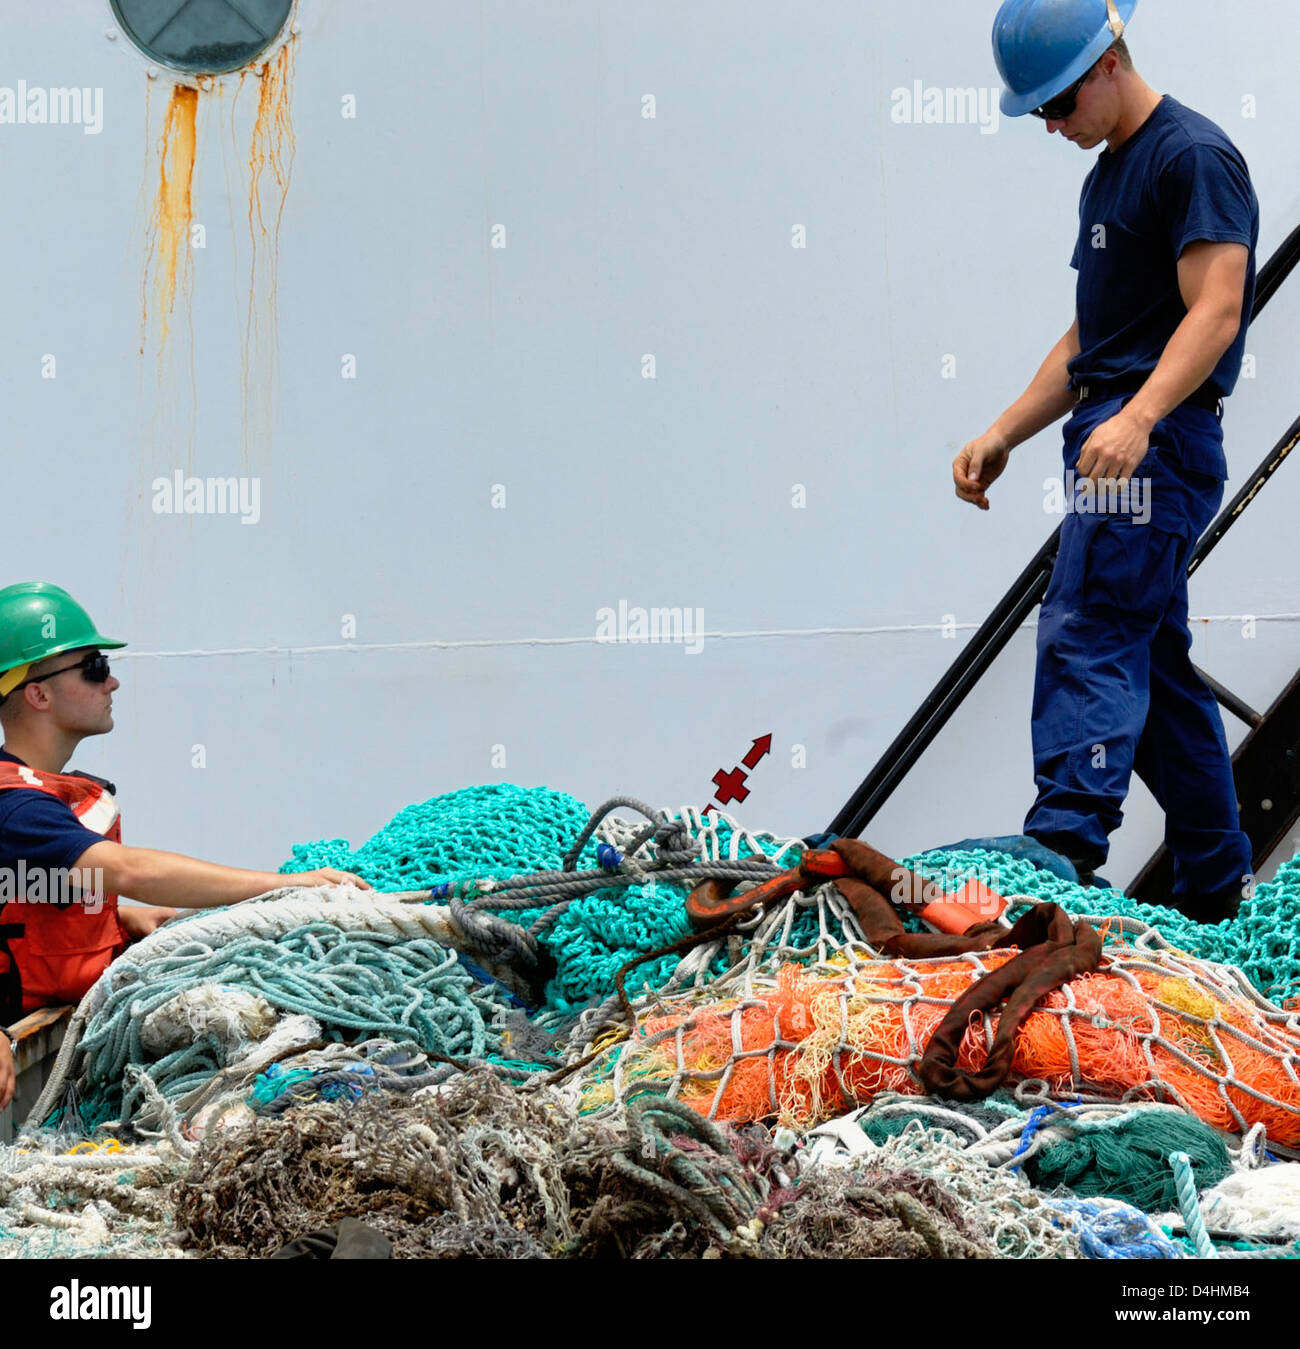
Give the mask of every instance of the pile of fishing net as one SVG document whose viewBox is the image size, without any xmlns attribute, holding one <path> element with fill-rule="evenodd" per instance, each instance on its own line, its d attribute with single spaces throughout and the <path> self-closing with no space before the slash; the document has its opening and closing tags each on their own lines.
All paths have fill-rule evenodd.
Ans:
<svg viewBox="0 0 1300 1349">
<path fill-rule="evenodd" d="M 1005 1135 L 972 1147 L 969 1129 L 941 1127 L 919 1113 L 898 1133 L 867 1130 L 872 1151 L 826 1166 L 803 1165 L 797 1138 L 862 1106 L 930 1108 L 917 1067 L 953 1003 L 1018 956 L 1011 948 L 932 958 L 884 959 L 835 884 L 813 884 L 716 932 L 693 932 L 684 902 L 700 879 L 759 884 L 801 861 L 803 842 L 748 830 L 719 813 L 657 812 L 627 799 L 590 811 L 563 793 L 498 785 L 450 793 L 405 810 L 355 852 L 338 840 L 296 847 L 286 869 L 343 866 L 392 893 L 296 889 L 166 926 L 114 964 L 80 1006 L 37 1116 L 61 1128 L 59 1148 L 81 1136 L 165 1161 L 122 1171 L 153 1194 L 190 1168 L 166 1201 L 193 1252 L 260 1254 L 346 1218 L 364 1220 L 409 1255 L 673 1256 L 830 1254 L 1033 1255 L 1179 1254 L 1130 1199 L 1147 1192 L 1117 1181 L 1088 1125 L 1037 1125 L 1055 1154 L 1035 1143 L 1029 1113 L 1080 1103 L 1139 1113 L 1141 1101 L 1170 1103 L 1189 1126 L 1251 1137 L 1280 1157 L 1300 1147 L 1300 1015 L 1268 1001 L 1300 973 L 1300 857 L 1259 888 L 1233 923 L 1199 929 L 1176 913 L 1073 884 L 1010 855 L 950 850 L 907 860 L 954 891 L 971 874 L 1013 899 L 1013 914 L 1048 901 L 1102 928 L 1102 965 L 1043 996 L 1018 1029 L 1009 1068 L 1027 1140 L 1024 1158 L 988 1160 Z M 96 1179 L 59 1189 L 52 1180 L 0 1192 L 0 1255 L 57 1230 L 79 1250 L 145 1250 L 168 1230 L 153 1196 L 147 1214 Z M 1228 1183 L 1219 1151 L 1164 1124 L 1149 1145 L 1153 1186 L 1168 1200 L 1171 1149 L 1190 1155 L 1195 1190 Z M 1002 1012 L 995 1005 L 956 1029 L 953 1072 L 974 1075 L 994 1044 Z M 27 1150 L 51 1150 L 50 1136 L 29 1135 Z"/>
<path fill-rule="evenodd" d="M 885 1256 L 910 1258 L 1079 1257 L 1089 1234 L 1097 1241 L 1097 1219 L 1036 1193 L 1024 1177 L 966 1156 L 943 1135 L 916 1130 L 842 1166 L 803 1165 L 773 1146 L 768 1130 L 719 1128 L 680 1104 L 645 1098 L 602 1120 L 583 1119 L 553 1090 L 516 1089 L 481 1069 L 430 1091 L 393 1101 L 373 1096 L 353 1106 L 315 1104 L 206 1140 L 172 1193 L 177 1227 L 187 1248 L 206 1257 L 270 1256 L 303 1234 L 355 1218 L 386 1237 L 403 1258 L 838 1258 Z M 1106 1211 L 1114 1230 L 1166 1257 L 1178 1253 L 1142 1215 L 1120 1204 Z"/>
<path fill-rule="evenodd" d="M 641 811 L 651 822 L 595 813 L 564 793 L 499 784 L 450 793 L 407 808 L 355 852 L 335 841 L 297 847 L 287 867 L 346 865 L 380 886 L 417 887 L 394 897 L 352 891 L 346 904 L 304 890 L 169 926 L 116 962 L 84 1004 L 75 1064 L 66 1065 L 82 1121 L 162 1127 L 169 1108 L 189 1130 L 214 1099 L 246 1094 L 293 1017 L 309 1019 L 294 1043 L 388 1041 L 436 1061 L 489 1062 L 516 1080 L 597 1054 L 578 1080 L 585 1110 L 621 1098 L 626 1084 L 678 1096 L 713 1116 L 747 1121 L 775 1115 L 807 1127 L 887 1090 L 919 1091 L 915 1065 L 927 1036 L 961 992 L 1015 953 L 990 951 L 943 961 L 879 962 L 834 885 L 812 888 L 693 949 L 684 900 L 698 875 L 768 877 L 804 854 L 802 842 L 746 830 L 719 813 Z M 1054 1092 L 1171 1099 L 1220 1127 L 1242 1129 L 1263 1120 L 1277 1143 L 1296 1143 L 1295 1018 L 1264 1001 L 1237 972 L 1180 954 L 1154 929 L 1126 914 L 1110 924 L 1105 970 L 1074 981 L 1047 998 L 1023 1028 L 1012 1069 L 1019 1078 L 1042 1078 Z M 1051 899 L 1074 911 L 1104 903 L 1112 892 L 1078 887 L 1010 855 L 947 850 L 920 858 L 921 873 L 941 871 L 954 887 L 969 873 L 992 880 L 1018 903 Z M 1254 932 L 1256 914 L 1268 915 L 1274 952 L 1296 937 L 1278 915 L 1300 916 L 1299 858 L 1246 902 L 1234 927 Z M 605 1048 L 611 1029 L 629 1021 L 615 988 L 621 971 L 638 1002 L 632 1043 Z M 965 1036 L 957 1067 L 974 1065 L 997 1029 L 994 1015 Z M 1167 930 L 1194 927 L 1171 910 L 1159 910 Z M 295 1095 L 321 1066 L 295 1067 Z M 526 977 L 510 978 L 521 957 L 532 963 Z M 1256 932 L 1256 966 L 1265 951 Z"/>
</svg>

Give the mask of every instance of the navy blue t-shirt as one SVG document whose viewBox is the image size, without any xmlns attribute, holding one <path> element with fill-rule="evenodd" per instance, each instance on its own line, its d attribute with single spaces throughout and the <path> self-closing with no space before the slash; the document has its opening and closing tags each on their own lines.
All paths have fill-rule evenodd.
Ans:
<svg viewBox="0 0 1300 1349">
<path fill-rule="evenodd" d="M 87 848 L 104 841 L 104 837 L 82 826 L 67 803 L 35 788 L 29 790 L 17 788 L 0 792 L 0 867 L 17 872 L 20 859 L 25 860 L 27 871 L 72 867 Z M 22 765 L 24 761 L 0 748 L 0 761 Z"/>
<path fill-rule="evenodd" d="M 1104 150 L 1083 184 L 1080 205 L 1080 230 L 1071 265 L 1078 269 L 1077 300 L 1080 352 L 1067 367 L 1075 385 L 1121 378 L 1142 378 L 1155 368 L 1167 343 L 1187 312 L 1178 287 L 1177 262 L 1186 246 L 1198 240 L 1247 244 L 1250 252 L 1239 333 L 1206 382 L 1222 398 L 1232 392 L 1240 371 L 1255 289 L 1255 252 L 1259 229 L 1259 208 L 1244 159 L 1225 133 L 1209 120 L 1165 95 L 1144 124 L 1116 151 Z"/>
</svg>

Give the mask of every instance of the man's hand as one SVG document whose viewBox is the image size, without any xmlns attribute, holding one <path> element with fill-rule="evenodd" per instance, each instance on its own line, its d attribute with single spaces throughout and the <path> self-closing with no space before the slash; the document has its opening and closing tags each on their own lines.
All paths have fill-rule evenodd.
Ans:
<svg viewBox="0 0 1300 1349">
<path fill-rule="evenodd" d="M 284 884 L 301 886 L 338 885 L 349 884 L 368 891 L 374 887 L 354 874 L 330 868 L 321 868 L 310 872 L 286 874 L 283 878 Z"/>
<path fill-rule="evenodd" d="M 1010 449 L 1004 438 L 993 431 L 988 431 L 967 444 L 953 462 L 953 475 L 956 493 L 963 500 L 975 504 L 986 512 L 990 507 L 985 491 L 1003 472 L 1009 459 Z"/>
<path fill-rule="evenodd" d="M 1151 425 L 1132 413 L 1126 407 L 1113 417 L 1095 427 L 1081 450 L 1076 469 L 1076 479 L 1090 479 L 1099 482 L 1114 478 L 1125 484 L 1148 453 Z"/>
<path fill-rule="evenodd" d="M 0 1111 L 11 1104 L 16 1086 L 16 1073 L 7 1029 L 0 1025 Z"/>
<path fill-rule="evenodd" d="M 132 941 L 138 941 L 148 936 L 159 927 L 177 915 L 178 909 L 151 905 L 120 905 L 118 909 L 118 921 Z"/>
</svg>

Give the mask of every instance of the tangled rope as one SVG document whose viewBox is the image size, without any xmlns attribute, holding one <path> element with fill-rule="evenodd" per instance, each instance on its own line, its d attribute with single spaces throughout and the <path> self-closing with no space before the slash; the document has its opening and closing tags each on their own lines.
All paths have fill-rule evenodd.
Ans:
<svg viewBox="0 0 1300 1349">
<path fill-rule="evenodd" d="M 336 841 L 298 845 L 282 871 L 325 865 L 351 870 L 382 889 L 399 886 L 443 903 L 454 928 L 453 943 L 527 972 L 533 998 L 562 1016 L 580 1013 L 592 1002 L 602 1003 L 601 1020 L 616 1014 L 614 975 L 635 957 L 666 948 L 692 932 L 683 907 L 688 888 L 708 878 L 755 884 L 771 877 L 802 850 L 802 842 L 744 830 L 724 816 L 685 807 L 674 815 L 629 797 L 613 798 L 592 811 L 564 794 L 500 784 L 450 793 L 405 809 L 353 853 Z M 674 974 L 680 960 L 668 955 L 638 968 L 639 985 L 658 988 Z M 637 811 L 647 821 L 636 825 L 610 813 L 622 807 Z M 717 954 L 716 944 L 703 952 L 693 974 L 708 966 Z"/>
<path fill-rule="evenodd" d="M 1064 1188 L 1083 1198 L 1110 1197 L 1149 1213 L 1163 1213 L 1178 1204 L 1178 1193 L 1169 1153 L 1179 1150 L 1192 1158 L 1201 1187 L 1209 1187 L 1231 1173 L 1232 1165 L 1225 1135 L 1173 1106 L 1145 1103 L 1069 1105 L 1027 1095 L 1032 1111 L 1000 1102 L 980 1120 L 965 1107 L 947 1106 L 891 1094 L 844 1118 L 856 1126 L 873 1142 L 880 1143 L 904 1130 L 912 1120 L 954 1132 L 970 1154 L 993 1166 L 1023 1168 L 1033 1184 L 1046 1192 Z"/>
<path fill-rule="evenodd" d="M 0 1148 L 0 1251 L 6 1257 L 35 1258 L 96 1256 L 174 1258 L 183 1254 L 172 1242 L 167 1189 L 183 1169 L 184 1159 L 171 1151 L 154 1148 L 126 1151 L 114 1142 L 101 1147 L 82 1142 L 68 1152 L 65 1139 L 52 1134 L 41 1140 L 25 1139 L 22 1147 Z"/>
<path fill-rule="evenodd" d="M 178 945 L 148 961 L 115 962 L 96 988 L 98 1006 L 80 1038 L 79 1105 L 101 1119 L 115 1111 L 118 1124 L 130 1122 L 158 1096 L 175 1105 L 204 1088 L 228 1065 L 231 1045 L 228 1017 L 217 1031 L 206 1031 L 200 1016 L 191 1039 L 160 1057 L 152 1057 L 142 1041 L 142 1028 L 194 992 L 218 984 L 237 995 L 252 995 L 281 1012 L 312 1018 L 329 1038 L 348 1033 L 411 1043 L 419 1050 L 445 1059 L 473 1060 L 500 1049 L 500 1027 L 512 1008 L 498 985 L 482 986 L 460 965 L 457 954 L 423 937 L 402 941 L 394 932 L 346 932 L 322 920 L 292 928 L 273 941 L 245 933 L 216 948 L 195 940 Z"/>
<path fill-rule="evenodd" d="M 726 1131 L 679 1104 L 645 1098 L 615 1121 L 581 1120 L 554 1092 L 519 1093 L 481 1069 L 458 1078 L 438 1090 L 394 1099 L 365 1098 L 353 1106 L 319 1103 L 206 1140 L 171 1194 L 185 1245 L 202 1255 L 269 1254 L 299 1235 L 355 1216 L 393 1240 L 396 1255 L 419 1258 L 476 1255 L 570 1258 L 768 1258 L 888 1255 L 915 1257 L 988 1257 L 996 1248 L 940 1180 L 886 1165 L 856 1173 L 796 1173 L 760 1130 Z M 1053 1246 L 1077 1251 L 1078 1241 L 1058 1233 Z"/>
<path fill-rule="evenodd" d="M 396 1256 L 425 1258 L 460 1254 L 543 1255 L 573 1234 L 558 1157 L 575 1121 L 546 1098 L 512 1091 L 493 1074 L 480 1069 L 453 1080 L 435 1094 L 394 1097 L 368 1096 L 352 1107 L 324 1102 L 299 1107 L 286 1118 L 265 1118 L 229 1134 L 208 1137 L 173 1193 L 176 1220 L 190 1246 L 204 1256 L 269 1255 L 294 1238 L 353 1215 L 391 1238 Z"/>
</svg>

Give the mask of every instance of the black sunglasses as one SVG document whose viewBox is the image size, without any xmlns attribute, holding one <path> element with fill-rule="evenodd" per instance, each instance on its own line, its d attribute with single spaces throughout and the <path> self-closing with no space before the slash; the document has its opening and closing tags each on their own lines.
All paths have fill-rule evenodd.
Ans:
<svg viewBox="0 0 1300 1349">
<path fill-rule="evenodd" d="M 34 677 L 29 677 L 14 687 L 10 692 L 15 692 L 31 684 L 45 681 L 63 673 L 80 670 L 86 682 L 100 684 L 106 682 L 110 674 L 110 665 L 107 656 L 103 652 L 98 651 L 87 654 L 80 662 Z"/>
<path fill-rule="evenodd" d="M 1078 93 L 1095 68 L 1095 64 L 1075 82 L 1060 94 L 1032 111 L 1033 115 L 1044 120 L 1065 120 L 1075 111 Z"/>
</svg>

